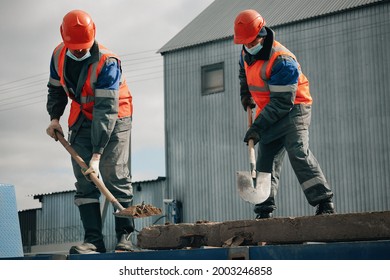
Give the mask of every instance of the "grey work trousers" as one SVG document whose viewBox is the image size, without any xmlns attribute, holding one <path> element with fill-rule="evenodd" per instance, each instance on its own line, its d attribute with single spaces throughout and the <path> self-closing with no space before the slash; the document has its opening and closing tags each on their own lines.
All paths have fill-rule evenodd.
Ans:
<svg viewBox="0 0 390 280">
<path fill-rule="evenodd" d="M 271 193 L 269 198 L 263 203 L 258 205 L 258 207 L 264 206 L 264 211 L 271 211 L 276 208 L 274 198 L 278 190 L 278 185 L 284 157 L 287 152 L 291 165 L 295 173 L 305 195 L 308 201 L 312 206 L 316 206 L 321 201 L 330 198 L 333 196 L 328 184 L 319 164 L 309 148 L 309 134 L 308 129 L 292 129 L 286 134 L 269 143 L 259 142 L 257 162 L 256 167 L 257 171 L 262 172 L 271 173 Z"/>
<path fill-rule="evenodd" d="M 128 202 L 132 201 L 133 194 L 131 182 L 131 176 L 129 168 L 130 135 L 131 131 L 131 118 L 118 119 L 115 127 L 101 157 L 99 167 L 101 176 L 104 183 L 107 188 L 119 202 Z M 75 160 L 72 160 L 73 171 L 77 181 L 75 184 L 76 188 L 75 203 L 78 206 L 85 204 L 99 202 L 100 193 L 96 186 L 83 175 L 80 167 Z M 91 132 L 91 127 L 88 120 L 84 120 L 82 123 L 74 127 L 69 138 L 71 145 L 79 155 L 88 165 L 92 155 Z"/>
</svg>

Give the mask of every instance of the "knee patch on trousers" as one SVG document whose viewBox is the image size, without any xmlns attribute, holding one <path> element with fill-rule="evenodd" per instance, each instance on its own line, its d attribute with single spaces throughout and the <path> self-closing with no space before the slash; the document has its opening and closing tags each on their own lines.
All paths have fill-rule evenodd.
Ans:
<svg viewBox="0 0 390 280">
<path fill-rule="evenodd" d="M 310 205 L 314 206 L 318 205 L 321 201 L 332 198 L 333 194 L 331 190 L 324 185 L 322 184 L 318 184 L 304 190 L 304 193 Z"/>
</svg>

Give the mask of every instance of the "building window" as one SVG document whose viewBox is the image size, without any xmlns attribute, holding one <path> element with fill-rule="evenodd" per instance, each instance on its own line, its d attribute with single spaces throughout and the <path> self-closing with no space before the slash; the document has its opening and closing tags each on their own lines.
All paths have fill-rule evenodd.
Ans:
<svg viewBox="0 0 390 280">
<path fill-rule="evenodd" d="M 222 62 L 220 63 L 212 64 L 210 65 L 202 66 L 201 70 L 202 86 L 202 95 L 207 95 L 224 91 L 224 63 Z"/>
</svg>

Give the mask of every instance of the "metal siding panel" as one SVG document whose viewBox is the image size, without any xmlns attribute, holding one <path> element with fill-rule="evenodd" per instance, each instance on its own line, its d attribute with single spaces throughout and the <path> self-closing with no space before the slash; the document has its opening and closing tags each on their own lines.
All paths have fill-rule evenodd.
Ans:
<svg viewBox="0 0 390 280">
<path fill-rule="evenodd" d="M 389 4 L 380 5 L 275 28 L 277 39 L 295 53 L 309 79 L 314 100 L 312 119 L 310 148 L 317 158 L 335 193 L 336 206 L 338 213 L 389 210 L 389 191 L 386 184 L 389 180 L 389 112 L 384 105 L 389 103 L 386 85 L 390 62 L 384 48 L 389 42 Z M 199 220 L 211 220 L 215 221 L 248 218 L 253 217 L 252 207 L 239 199 L 235 189 L 235 171 L 247 169 L 247 153 L 242 138 L 245 132 L 246 116 L 239 103 L 238 64 L 239 48 L 228 39 L 164 54 L 165 71 L 166 145 L 168 188 L 170 197 L 184 202 L 184 222 L 193 222 Z M 307 202 L 286 156 L 280 182 L 280 191 L 278 195 L 276 216 L 291 216 L 312 215 L 314 210 Z M 226 92 L 208 96 L 200 96 L 200 66 L 225 61 Z"/>
<path fill-rule="evenodd" d="M 84 235 L 80 219 L 77 208 L 74 204 L 74 192 L 65 192 L 63 193 L 59 193 L 48 195 L 43 197 L 43 205 L 42 210 L 37 212 L 37 217 L 39 217 L 37 225 L 37 245 L 59 244 L 69 242 L 82 241 Z"/>
<path fill-rule="evenodd" d="M 193 46 L 233 36 L 233 23 L 236 16 L 239 12 L 245 9 L 254 9 L 259 11 L 266 20 L 268 25 L 272 27 L 289 24 L 296 22 L 355 8 L 365 6 L 379 2 L 385 2 L 382 0 L 350 0 L 346 1 L 334 0 L 297 0 L 287 2 L 283 0 L 248 0 L 232 1 L 216 0 L 159 50 L 162 53 Z"/>
</svg>

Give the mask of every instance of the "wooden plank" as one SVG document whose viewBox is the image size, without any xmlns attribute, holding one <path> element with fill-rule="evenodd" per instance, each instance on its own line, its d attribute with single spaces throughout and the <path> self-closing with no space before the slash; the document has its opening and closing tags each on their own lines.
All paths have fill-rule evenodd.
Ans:
<svg viewBox="0 0 390 280">
<path fill-rule="evenodd" d="M 157 225 L 145 228 L 141 230 L 138 236 L 138 246 L 145 249 L 176 249 L 188 247 L 194 247 L 209 246 L 220 247 L 244 245 L 279 244 L 293 243 L 316 242 L 358 241 L 369 240 L 386 240 L 390 239 L 390 211 L 376 212 L 341 214 L 318 216 L 286 218 L 276 218 L 257 220 L 243 220 L 220 222 L 206 222 L 190 224 L 190 223 L 163 225 Z"/>
</svg>

